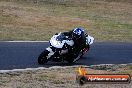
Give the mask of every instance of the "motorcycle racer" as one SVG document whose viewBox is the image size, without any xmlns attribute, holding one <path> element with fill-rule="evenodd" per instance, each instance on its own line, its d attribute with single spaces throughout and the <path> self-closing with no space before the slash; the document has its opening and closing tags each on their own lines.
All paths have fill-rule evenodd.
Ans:
<svg viewBox="0 0 132 88">
<path fill-rule="evenodd" d="M 91 36 L 83 32 L 85 31 L 81 28 L 74 28 L 74 29 L 68 32 L 60 32 L 53 35 L 49 41 L 50 45 L 50 46 L 45 49 L 39 56 L 38 59 L 38 63 L 40 64 L 44 64 L 48 62 L 49 61 L 62 62 L 67 61 L 69 63 L 73 63 L 80 59 L 89 49 L 91 45 L 92 43 L 93 45 L 94 38 Z"/>
<path fill-rule="evenodd" d="M 74 29 L 68 32 L 63 32 L 64 35 L 69 37 L 70 38 L 74 41 L 74 45 L 72 47 L 74 48 L 69 48 L 69 51 L 73 57 L 73 53 L 74 54 L 76 54 L 73 58 L 73 59 L 77 57 L 75 56 L 78 55 L 78 54 L 82 48 L 83 49 L 85 46 L 86 48 L 86 36 L 85 36 L 83 28 L 74 28 Z"/>
</svg>

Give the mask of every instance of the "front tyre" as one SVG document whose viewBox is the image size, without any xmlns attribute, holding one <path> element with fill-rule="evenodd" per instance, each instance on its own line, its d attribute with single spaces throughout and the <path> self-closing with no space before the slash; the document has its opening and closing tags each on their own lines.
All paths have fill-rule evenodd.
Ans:
<svg viewBox="0 0 132 88">
<path fill-rule="evenodd" d="M 38 60 L 39 65 L 40 64 L 44 64 L 48 62 L 47 55 L 48 57 L 49 51 L 47 50 L 45 50 L 39 55 Z"/>
</svg>

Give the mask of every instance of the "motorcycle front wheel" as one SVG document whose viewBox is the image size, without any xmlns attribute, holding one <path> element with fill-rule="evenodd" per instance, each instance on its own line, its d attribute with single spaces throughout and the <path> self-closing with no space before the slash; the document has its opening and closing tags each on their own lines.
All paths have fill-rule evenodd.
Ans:
<svg viewBox="0 0 132 88">
<path fill-rule="evenodd" d="M 39 65 L 40 64 L 44 64 L 48 62 L 47 55 L 48 57 L 49 51 L 45 50 L 39 55 L 38 60 Z"/>
</svg>

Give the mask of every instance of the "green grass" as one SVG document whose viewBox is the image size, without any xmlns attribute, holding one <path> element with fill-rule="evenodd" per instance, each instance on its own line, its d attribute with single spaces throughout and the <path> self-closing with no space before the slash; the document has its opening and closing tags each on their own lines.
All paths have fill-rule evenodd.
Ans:
<svg viewBox="0 0 132 88">
<path fill-rule="evenodd" d="M 74 28 L 75 27 L 82 27 L 87 30 L 85 31 L 87 32 L 94 37 L 96 41 L 124 41 L 131 42 L 132 40 L 132 4 L 131 0 L 125 0 L 127 1 L 121 0 L 22 0 L 4 0 L 0 2 L 0 13 L 0 40 L 48 40 L 54 33 L 62 31 L 67 31 Z"/>
</svg>

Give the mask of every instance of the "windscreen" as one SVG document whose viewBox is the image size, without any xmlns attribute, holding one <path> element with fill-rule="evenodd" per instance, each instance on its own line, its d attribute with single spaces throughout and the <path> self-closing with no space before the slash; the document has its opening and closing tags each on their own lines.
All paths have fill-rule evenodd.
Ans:
<svg viewBox="0 0 132 88">
<path fill-rule="evenodd" d="M 59 41 L 68 40 L 68 38 L 66 38 L 66 37 L 62 32 L 60 35 L 56 37 L 56 40 Z"/>
</svg>

